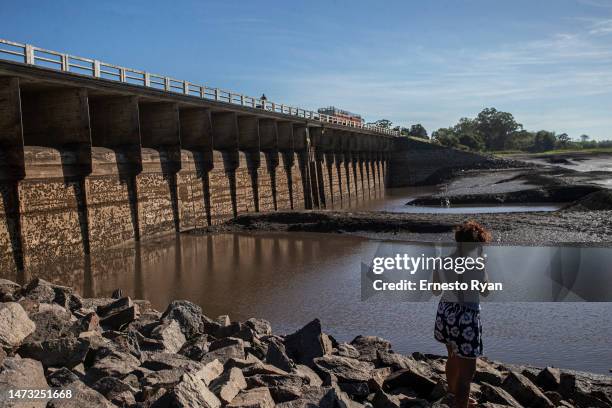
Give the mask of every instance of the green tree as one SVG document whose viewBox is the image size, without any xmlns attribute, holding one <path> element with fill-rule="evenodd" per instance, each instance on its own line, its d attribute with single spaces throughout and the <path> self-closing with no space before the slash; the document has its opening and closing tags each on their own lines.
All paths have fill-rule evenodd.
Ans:
<svg viewBox="0 0 612 408">
<path fill-rule="evenodd" d="M 583 133 L 580 137 L 581 143 L 585 144 L 590 138 L 588 135 L 584 134 Z"/>
<path fill-rule="evenodd" d="M 437 143 L 446 146 L 452 147 L 456 147 L 459 145 L 459 141 L 457 137 L 454 132 L 453 128 L 440 128 L 432 133 L 432 140 Z"/>
<path fill-rule="evenodd" d="M 526 130 L 520 130 L 515 132 L 511 135 L 509 140 L 506 146 L 507 149 L 525 151 L 533 150 L 535 134 Z"/>
<path fill-rule="evenodd" d="M 516 122 L 512 114 L 506 112 L 498 111 L 494 108 L 486 108 L 478 114 L 476 120 L 478 132 L 483 139 L 487 150 L 504 150 L 512 134 L 517 131 L 522 129 L 522 125 Z"/>
<path fill-rule="evenodd" d="M 453 128 L 454 133 L 458 139 L 460 144 L 465 146 L 472 150 L 476 150 L 479 151 L 484 150 L 485 146 L 484 142 L 481 136 L 478 131 L 477 124 L 475 120 L 467 118 L 461 118 L 457 124 Z"/>
<path fill-rule="evenodd" d="M 545 130 L 541 130 L 536 133 L 534 139 L 533 151 L 540 152 L 551 150 L 554 149 L 557 139 L 554 132 L 547 131 Z"/>
<path fill-rule="evenodd" d="M 419 123 L 411 126 L 409 131 L 409 135 L 415 137 L 419 138 L 428 139 L 428 134 L 426 129 Z"/>
<path fill-rule="evenodd" d="M 373 125 L 381 127 L 387 129 L 391 129 L 393 124 L 390 120 L 386 119 L 381 119 L 372 123 L 368 123 L 369 125 Z"/>
<path fill-rule="evenodd" d="M 409 136 L 410 134 L 410 130 L 409 129 L 405 127 L 396 126 L 392 129 L 395 131 L 399 132 L 401 136 Z"/>
<path fill-rule="evenodd" d="M 565 148 L 569 146 L 571 142 L 571 139 L 567 133 L 563 133 L 557 136 L 557 143 L 560 148 Z"/>
</svg>

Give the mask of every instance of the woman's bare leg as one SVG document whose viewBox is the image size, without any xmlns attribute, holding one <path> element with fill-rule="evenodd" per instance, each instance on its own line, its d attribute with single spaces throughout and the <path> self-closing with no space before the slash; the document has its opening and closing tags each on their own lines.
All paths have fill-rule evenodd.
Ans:
<svg viewBox="0 0 612 408">
<path fill-rule="evenodd" d="M 471 382 L 475 373 L 476 365 L 476 359 L 456 357 L 457 373 L 457 377 L 455 393 L 455 402 L 457 408 L 468 408 Z"/>
</svg>

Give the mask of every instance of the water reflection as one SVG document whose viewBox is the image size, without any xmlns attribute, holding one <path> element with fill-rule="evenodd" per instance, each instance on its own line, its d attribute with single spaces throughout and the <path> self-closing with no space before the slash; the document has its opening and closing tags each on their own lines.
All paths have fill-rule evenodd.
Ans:
<svg viewBox="0 0 612 408">
<path fill-rule="evenodd" d="M 118 287 L 131 296 L 150 300 L 157 309 L 163 310 L 172 299 L 187 299 L 199 304 L 210 318 L 227 313 L 232 319 L 241 320 L 254 316 L 269 319 L 277 333 L 289 333 L 316 317 L 321 319 L 326 330 L 340 340 L 350 340 L 358 334 L 378 335 L 390 339 L 397 351 L 407 353 L 415 351 L 438 353 L 445 352 L 432 338 L 432 325 L 436 305 L 435 301 L 416 303 L 399 302 L 386 299 L 361 300 L 360 285 L 360 267 L 364 256 L 376 253 L 381 243 L 344 235 L 301 233 L 258 233 L 254 234 L 223 234 L 203 236 L 177 235 L 93 255 L 89 258 L 48 265 L 29 273 L 25 279 L 36 276 L 73 287 L 85 296 L 108 296 Z M 486 336 L 484 353 L 492 358 L 510 362 L 557 366 L 602 372 L 607 372 L 612 353 L 608 343 L 612 333 L 612 323 L 603 317 L 612 314 L 612 303 L 489 303 L 483 305 L 483 318 Z M 16 276 L 3 276 L 12 280 Z"/>
</svg>

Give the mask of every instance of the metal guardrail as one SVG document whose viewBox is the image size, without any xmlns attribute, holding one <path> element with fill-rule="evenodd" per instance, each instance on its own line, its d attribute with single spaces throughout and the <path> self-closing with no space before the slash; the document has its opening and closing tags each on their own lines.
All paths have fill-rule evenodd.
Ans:
<svg viewBox="0 0 612 408">
<path fill-rule="evenodd" d="M 399 136 L 399 132 L 382 127 L 344 119 L 304 109 L 276 103 L 217 88 L 210 87 L 147 72 L 106 63 L 93 59 L 75 56 L 33 46 L 0 39 L 0 59 L 10 61 L 23 63 L 91 77 L 117 81 L 123 83 L 157 89 L 202 99 L 212 100 L 230 104 L 263 109 L 271 112 L 350 127 L 370 130 L 379 133 L 395 136 Z"/>
</svg>

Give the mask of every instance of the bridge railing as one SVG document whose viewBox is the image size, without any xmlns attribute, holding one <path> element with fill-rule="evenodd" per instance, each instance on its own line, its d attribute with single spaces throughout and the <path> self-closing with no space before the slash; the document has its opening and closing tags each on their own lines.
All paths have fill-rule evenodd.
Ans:
<svg viewBox="0 0 612 408">
<path fill-rule="evenodd" d="M 0 59 L 53 69 L 65 72 L 115 81 L 128 84 L 146 87 L 208 100 L 212 100 L 229 104 L 261 109 L 281 114 L 349 127 L 369 130 L 379 133 L 395 136 L 399 136 L 399 132 L 378 126 L 340 118 L 300 108 L 277 103 L 225 90 L 192 83 L 186 81 L 147 72 L 106 63 L 93 59 L 75 56 L 33 46 L 0 39 Z"/>
</svg>

